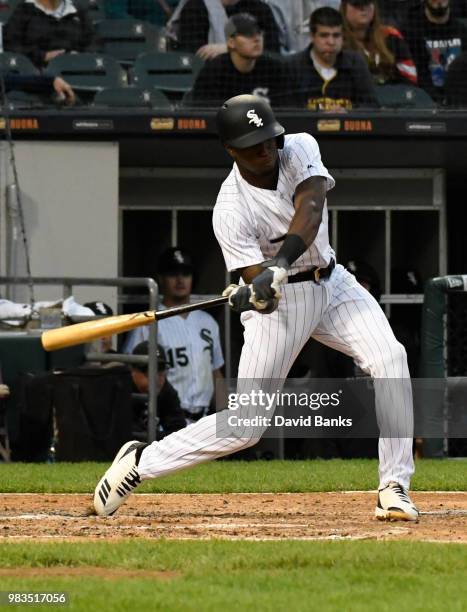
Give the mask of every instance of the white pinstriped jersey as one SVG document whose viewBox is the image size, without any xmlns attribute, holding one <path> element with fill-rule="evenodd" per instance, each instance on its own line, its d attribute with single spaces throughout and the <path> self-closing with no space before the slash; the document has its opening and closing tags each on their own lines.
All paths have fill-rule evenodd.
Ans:
<svg viewBox="0 0 467 612">
<path fill-rule="evenodd" d="M 213 316 L 201 310 L 189 312 L 186 318 L 179 316 L 171 317 L 158 322 L 158 342 L 164 349 L 169 363 L 167 377 L 178 393 L 182 408 L 195 413 L 200 409 L 209 406 L 214 392 L 213 376 L 212 372 L 222 367 L 224 362 L 220 340 L 219 327 Z M 125 353 L 131 353 L 133 349 L 138 343 L 148 339 L 149 331 L 147 325 L 134 330 L 129 336 L 124 347 Z M 158 309 L 165 309 L 162 304 Z"/>
<path fill-rule="evenodd" d="M 279 150 L 279 176 L 276 190 L 269 190 L 255 187 L 243 179 L 236 164 L 222 185 L 218 195 L 213 215 L 213 226 L 216 237 L 221 246 L 227 267 L 229 271 L 260 263 L 276 255 L 288 230 L 294 214 L 294 196 L 297 186 L 309 177 L 320 176 L 327 178 L 327 190 L 331 189 L 336 183 L 322 163 L 318 145 L 315 139 L 307 133 L 285 135 L 284 149 Z M 328 211 L 325 203 L 319 231 L 313 243 L 302 256 L 295 261 L 290 270 L 291 275 L 314 266 L 326 267 L 334 253 L 329 243 L 328 230 Z"/>
<path fill-rule="evenodd" d="M 393 426 L 399 431 L 400 424 L 406 425 L 398 435 L 379 438 L 379 489 L 385 488 L 390 482 L 397 482 L 407 489 L 414 469 L 412 450 L 413 425 L 412 392 L 405 350 L 395 337 L 384 313 L 376 301 L 341 264 L 336 265 L 330 276 L 317 282 L 311 280 L 284 284 L 281 288 L 282 297 L 275 312 L 265 315 L 252 310 L 242 313 L 241 319 L 244 329 L 244 342 L 239 364 L 237 393 L 242 393 L 251 382 L 277 390 L 281 389 L 293 363 L 310 337 L 352 357 L 363 370 L 374 378 L 375 404 L 378 423 Z M 294 214 L 293 195 L 298 185 L 309 177 L 316 175 L 326 177 L 328 190 L 333 187 L 334 181 L 321 162 L 318 144 L 307 133 L 285 136 L 285 148 L 279 152 L 280 164 L 277 190 L 260 189 L 247 184 L 236 166 L 221 187 L 213 216 L 214 229 L 223 252 L 228 269 L 232 270 L 260 263 L 276 254 Z M 252 446 L 263 432 L 245 426 L 241 434 L 233 435 L 229 422 L 230 410 L 225 410 L 201 419 L 184 430 L 172 434 L 146 448 L 141 455 L 138 471 L 142 479 L 160 476 Z M 325 206 L 319 232 L 311 247 L 292 266 L 294 273 L 315 265 L 326 266 L 333 253 L 328 241 L 327 210 Z"/>
</svg>

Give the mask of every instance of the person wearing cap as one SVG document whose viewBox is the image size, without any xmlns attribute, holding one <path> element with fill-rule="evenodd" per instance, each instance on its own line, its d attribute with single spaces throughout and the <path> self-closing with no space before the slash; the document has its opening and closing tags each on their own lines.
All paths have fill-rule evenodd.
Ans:
<svg viewBox="0 0 467 612">
<path fill-rule="evenodd" d="M 376 107 L 377 105 L 373 81 L 366 62 L 357 52 L 343 49 L 343 23 L 341 13 L 330 7 L 322 7 L 313 12 L 310 17 L 310 28 L 311 42 L 307 49 L 290 57 L 289 62 L 293 80 L 293 92 L 296 105 L 315 111 L 340 112 L 359 107 Z"/>
<path fill-rule="evenodd" d="M 167 435 L 185 427 L 186 423 L 177 392 L 167 379 L 167 368 L 168 364 L 163 347 L 157 346 L 157 414 L 159 421 L 157 431 L 157 439 L 161 439 Z M 146 397 L 134 397 L 133 411 L 136 428 L 145 435 L 147 431 L 147 396 L 149 389 L 148 364 L 131 364 L 130 369 L 135 392 Z M 134 347 L 132 355 L 149 355 L 149 343 L 145 340 Z"/>
<path fill-rule="evenodd" d="M 451 13 L 451 0 L 423 0 L 422 4 L 410 10 L 406 23 L 401 28 L 409 46 L 417 69 L 419 86 L 426 90 L 434 100 L 440 103 L 444 101 L 446 74 L 451 64 L 463 51 L 467 51 L 467 29 L 462 22 Z"/>
<path fill-rule="evenodd" d="M 368 66 L 377 84 L 396 83 L 403 83 L 417 86 L 417 71 L 408 46 L 401 33 L 396 27 L 382 24 L 378 6 L 374 0 L 343 0 L 341 6 L 344 29 L 344 47 L 360 53 L 364 59 L 368 62 Z"/>
<path fill-rule="evenodd" d="M 274 106 L 287 104 L 288 79 L 285 66 L 282 62 L 276 59 L 263 55 L 264 45 L 263 33 L 257 21 L 253 16 L 246 13 L 239 13 L 231 17 L 226 23 L 225 30 L 228 51 L 205 63 L 198 75 L 193 88 L 191 104 L 197 106 L 219 106 L 224 99 L 243 93 L 251 93 L 264 96 Z"/>
<path fill-rule="evenodd" d="M 204 60 L 212 59 L 219 54 L 227 51 L 224 27 L 229 17 L 238 13 L 249 13 L 255 17 L 264 33 L 265 45 L 266 50 L 276 53 L 280 52 L 280 32 L 272 11 L 266 2 L 259 0 L 181 0 L 168 24 L 168 34 L 174 41 L 177 50 L 195 53 Z"/>
<path fill-rule="evenodd" d="M 158 323 L 158 342 L 164 349 L 168 366 L 167 376 L 169 381 L 177 391 L 180 398 L 181 405 L 188 423 L 195 421 L 209 412 L 214 397 L 215 383 L 222 379 L 221 369 L 224 363 L 218 325 L 212 316 L 203 310 L 197 310 L 186 314 L 172 317 L 162 320 Z M 157 264 L 159 288 L 163 297 L 159 309 L 176 307 L 189 303 L 192 289 L 194 268 L 190 254 L 178 247 L 172 247 L 162 253 Z M 147 325 L 131 331 L 125 343 L 124 352 L 131 353 L 137 344 L 148 339 L 149 331 Z"/>
</svg>

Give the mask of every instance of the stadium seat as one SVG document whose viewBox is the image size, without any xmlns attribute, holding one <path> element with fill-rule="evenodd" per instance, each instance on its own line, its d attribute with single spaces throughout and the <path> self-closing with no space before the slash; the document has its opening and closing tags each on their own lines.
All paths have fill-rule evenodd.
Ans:
<svg viewBox="0 0 467 612">
<path fill-rule="evenodd" d="M 6 98 L 8 102 L 8 108 L 11 110 L 40 108 L 45 106 L 43 99 L 38 95 L 17 90 L 13 90 L 8 92 Z M 2 106 L 0 103 L 0 107 Z"/>
<path fill-rule="evenodd" d="M 381 108 L 396 109 L 435 109 L 437 106 L 427 92 L 420 88 L 408 85 L 398 84 L 390 84 L 388 85 L 380 85 L 376 86 L 376 93 L 378 102 Z"/>
<path fill-rule="evenodd" d="M 189 108 L 189 107 L 193 106 L 193 93 L 191 89 L 187 91 L 186 91 L 183 96 L 180 102 L 180 106 L 183 107 Z"/>
<path fill-rule="evenodd" d="M 77 92 L 96 92 L 108 87 L 125 87 L 127 83 L 126 73 L 115 59 L 105 55 L 93 53 L 80 53 L 76 54 L 63 54 L 53 59 L 49 64 L 44 74 L 55 76 L 60 76 L 70 83 Z"/>
<path fill-rule="evenodd" d="M 0 53 L 0 69 L 4 72 L 6 72 L 23 75 L 35 75 L 40 74 L 38 70 L 27 57 L 19 53 L 5 52 Z"/>
<path fill-rule="evenodd" d="M 100 21 L 97 25 L 98 36 L 101 42 L 103 54 L 104 53 L 117 59 L 120 63 L 132 65 L 137 57 L 142 53 L 152 51 L 165 51 L 165 39 L 157 28 L 146 22 L 137 20 L 124 19 L 122 20 L 106 20 Z"/>
<path fill-rule="evenodd" d="M 99 106 L 115 107 L 146 108 L 171 109 L 172 107 L 168 99 L 163 92 L 153 89 L 150 90 L 137 87 L 128 87 L 124 88 L 111 88 L 105 89 L 97 93 L 94 99 L 94 105 Z"/>
<path fill-rule="evenodd" d="M 191 89 L 197 74 L 203 64 L 202 60 L 193 54 L 180 52 L 169 52 L 163 53 L 157 52 L 141 54 L 135 62 L 134 68 L 132 73 L 134 84 L 141 87 L 156 88 L 166 92 L 184 93 Z"/>
<path fill-rule="evenodd" d="M 6 24 L 10 17 L 11 13 L 12 12 L 7 9 L 2 9 L 4 10 L 0 10 L 0 27 L 2 27 Z"/>
<path fill-rule="evenodd" d="M 26 56 L 18 53 L 5 52 L 0 54 L 0 70 L 5 73 L 10 73 L 22 75 L 38 75 L 39 71 Z M 9 109 L 13 109 L 26 107 L 30 108 L 44 105 L 40 96 L 22 91 L 13 90 L 8 92 L 7 96 Z"/>
<path fill-rule="evenodd" d="M 5 73 L 11 73 L 19 75 L 38 75 L 39 71 L 26 56 L 18 53 L 5 52 L 0 54 L 0 70 Z M 21 108 L 26 108 L 39 107 L 44 105 L 44 101 L 40 95 L 17 90 L 12 90 L 7 93 L 8 106 L 11 110 Z"/>
<path fill-rule="evenodd" d="M 0 25 L 5 24 L 8 20 L 15 7 L 18 2 L 13 0 L 0 0 Z"/>
</svg>

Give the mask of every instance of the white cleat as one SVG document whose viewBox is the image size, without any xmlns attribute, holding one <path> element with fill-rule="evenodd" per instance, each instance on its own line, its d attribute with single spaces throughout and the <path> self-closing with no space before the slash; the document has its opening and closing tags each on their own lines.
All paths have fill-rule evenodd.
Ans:
<svg viewBox="0 0 467 612">
<path fill-rule="evenodd" d="M 418 522 L 419 516 L 419 511 L 410 498 L 406 490 L 398 482 L 391 482 L 383 489 L 379 490 L 378 495 L 378 502 L 375 511 L 375 516 L 378 520 L 399 521 L 413 521 Z"/>
<path fill-rule="evenodd" d="M 137 441 L 131 441 L 124 444 L 118 452 L 112 464 L 99 482 L 94 493 L 94 507 L 98 516 L 111 516 L 133 491 L 141 481 L 137 468 L 137 451 L 148 444 Z"/>
</svg>

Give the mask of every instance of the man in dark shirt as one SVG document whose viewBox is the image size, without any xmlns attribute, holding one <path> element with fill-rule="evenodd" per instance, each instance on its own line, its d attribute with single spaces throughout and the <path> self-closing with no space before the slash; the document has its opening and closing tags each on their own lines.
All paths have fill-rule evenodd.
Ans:
<svg viewBox="0 0 467 612">
<path fill-rule="evenodd" d="M 296 105 L 315 111 L 339 112 L 358 107 L 377 107 L 373 81 L 365 60 L 358 53 L 348 50 L 343 50 L 343 36 L 342 17 L 338 11 L 329 7 L 322 7 L 313 12 L 310 19 L 311 44 L 303 51 L 290 57 L 289 63 L 293 81 L 293 93 Z"/>
<path fill-rule="evenodd" d="M 228 51 L 205 63 L 198 76 L 194 85 L 192 95 L 192 104 L 198 106 L 219 106 L 224 100 L 239 94 L 248 93 L 265 96 L 272 106 L 286 106 L 288 96 L 287 91 L 289 86 L 284 65 L 281 61 L 263 55 L 263 34 L 258 23 L 254 17 L 246 13 L 233 15 L 224 26 Z"/>
<path fill-rule="evenodd" d="M 210 32 L 214 24 L 210 22 L 211 15 L 208 9 L 206 0 L 188 0 L 181 11 L 178 23 L 178 49 L 198 54 L 204 59 L 210 59 L 220 53 L 225 52 L 224 41 L 216 39 L 214 44 L 210 44 Z M 228 17 L 240 13 L 249 13 L 256 18 L 264 34 L 264 46 L 267 51 L 280 52 L 280 32 L 271 9 L 263 0 L 218 0 Z M 218 11 L 212 13 L 212 17 L 218 15 Z"/>
<path fill-rule="evenodd" d="M 463 24 L 451 14 L 450 0 L 424 0 L 421 6 L 411 11 L 407 22 L 403 28 L 405 37 L 410 47 L 417 69 L 419 85 L 424 89 L 437 101 L 443 101 L 446 72 L 452 61 L 467 49 L 467 31 Z"/>
<path fill-rule="evenodd" d="M 166 371 L 168 364 L 163 347 L 158 346 L 157 353 L 158 368 L 157 381 L 157 414 L 159 421 L 157 432 L 157 439 L 161 439 L 167 435 L 186 427 L 186 420 L 180 405 L 180 401 L 177 392 L 167 380 Z M 148 365 L 133 364 L 130 369 L 133 382 L 137 393 L 147 396 L 149 389 Z M 147 402 L 145 396 L 142 401 L 137 397 L 133 407 L 133 413 L 136 427 L 147 431 Z M 145 340 L 134 347 L 132 355 L 149 355 L 149 343 Z"/>
</svg>

